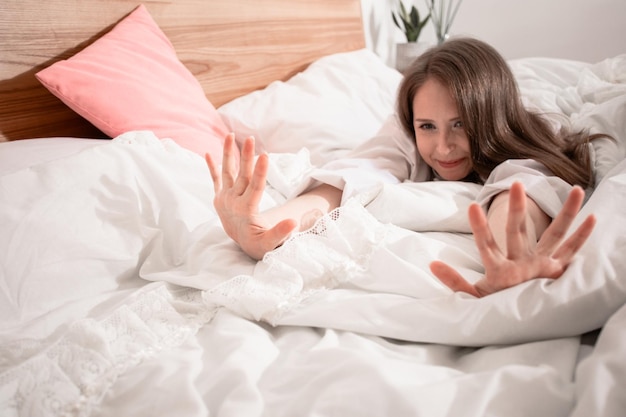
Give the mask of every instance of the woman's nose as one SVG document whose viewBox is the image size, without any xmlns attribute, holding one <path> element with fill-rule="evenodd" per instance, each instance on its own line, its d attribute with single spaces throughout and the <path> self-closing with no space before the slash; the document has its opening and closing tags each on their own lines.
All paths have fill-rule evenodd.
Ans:
<svg viewBox="0 0 626 417">
<path fill-rule="evenodd" d="M 450 152 L 454 149 L 455 145 L 451 132 L 448 130 L 442 130 L 438 138 L 437 143 L 437 149 L 440 153 L 445 155 Z"/>
</svg>

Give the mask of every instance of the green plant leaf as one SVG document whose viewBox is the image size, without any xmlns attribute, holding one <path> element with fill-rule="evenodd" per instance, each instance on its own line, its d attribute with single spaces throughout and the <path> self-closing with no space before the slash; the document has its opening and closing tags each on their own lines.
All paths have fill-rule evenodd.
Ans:
<svg viewBox="0 0 626 417">
<path fill-rule="evenodd" d="M 413 6 L 410 13 L 411 25 L 415 28 L 419 26 L 419 14 L 415 6 Z"/>
<path fill-rule="evenodd" d="M 403 20 L 406 20 L 407 15 L 408 15 L 404 5 L 401 0 L 400 3 L 400 9 L 401 9 L 400 13 Z"/>
<path fill-rule="evenodd" d="M 429 13 L 428 15 L 419 25 L 419 30 L 421 33 L 421 31 L 430 19 L 431 15 Z"/>
<path fill-rule="evenodd" d="M 414 4 L 411 8 L 409 13 L 402 0 L 398 0 L 399 6 L 397 11 L 391 13 L 394 24 L 403 32 L 408 42 L 417 42 L 421 31 L 431 17 L 431 13 L 423 20 L 421 20 L 419 12 Z M 431 0 L 431 4 L 435 1 Z"/>
<path fill-rule="evenodd" d="M 399 29 L 404 31 L 404 30 L 400 25 L 397 19 L 395 14 L 392 11 L 392 17 L 393 21 L 395 24 Z"/>
</svg>

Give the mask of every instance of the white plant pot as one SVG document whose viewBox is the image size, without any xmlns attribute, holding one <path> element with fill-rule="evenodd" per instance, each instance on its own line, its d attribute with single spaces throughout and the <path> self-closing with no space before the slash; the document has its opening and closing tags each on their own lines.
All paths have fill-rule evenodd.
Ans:
<svg viewBox="0 0 626 417">
<path fill-rule="evenodd" d="M 401 72 L 407 69 L 414 60 L 432 46 L 431 44 L 424 42 L 409 42 L 407 43 L 396 43 L 396 69 Z"/>
</svg>

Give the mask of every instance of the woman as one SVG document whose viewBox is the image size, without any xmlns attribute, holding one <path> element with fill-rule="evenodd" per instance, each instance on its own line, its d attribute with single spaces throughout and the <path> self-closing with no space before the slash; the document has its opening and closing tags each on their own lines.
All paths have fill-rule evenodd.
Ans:
<svg viewBox="0 0 626 417">
<path fill-rule="evenodd" d="M 254 140 L 249 138 L 243 143 L 239 171 L 235 166 L 236 148 L 232 134 L 226 139 L 221 174 L 208 156 L 207 160 L 215 186 L 215 206 L 226 231 L 250 256 L 258 259 L 281 244 L 294 230 L 306 230 L 320 217 L 339 206 L 352 192 L 354 167 L 367 167 L 368 175 L 392 176 L 397 182 L 441 180 L 478 182 L 485 185 L 475 204 L 469 209 L 469 220 L 485 269 L 485 277 L 471 285 L 450 266 L 438 261 L 431 263 L 431 271 L 451 289 L 481 296 L 539 277 L 558 278 L 590 234 L 595 224 L 594 216 L 589 216 L 565 242 L 561 241 L 584 200 L 584 190 L 593 184 L 588 142 L 599 136 L 582 133 L 554 132 L 549 123 L 540 116 L 527 111 L 522 104 L 514 78 L 505 61 L 491 46 L 477 40 L 464 38 L 448 41 L 426 52 L 407 71 L 399 89 L 396 115 L 389 120 L 378 135 L 352 152 L 349 158 L 328 164 L 325 171 L 337 172 L 336 178 L 318 178 L 322 183 L 279 207 L 259 214 L 258 205 L 264 189 L 268 161 L 262 154 L 254 165 Z"/>
</svg>

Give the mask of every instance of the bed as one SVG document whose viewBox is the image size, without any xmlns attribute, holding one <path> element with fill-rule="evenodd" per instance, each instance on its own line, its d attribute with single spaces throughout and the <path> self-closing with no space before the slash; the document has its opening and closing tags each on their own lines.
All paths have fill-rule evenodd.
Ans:
<svg viewBox="0 0 626 417">
<path fill-rule="evenodd" d="M 465 216 L 479 186 L 465 183 L 375 184 L 258 262 L 251 260 L 225 235 L 212 205 L 212 183 L 202 154 L 209 152 L 218 159 L 225 132 L 234 131 L 238 141 L 255 134 L 258 150 L 271 156 L 263 209 L 298 194 L 304 179 L 323 162 L 336 159 L 375 133 L 392 110 L 401 75 L 365 47 L 359 0 L 218 0 L 136 1 L 4 0 L 0 22 L 0 414 L 4 416 L 169 416 L 576 416 L 621 416 L 625 415 L 626 289 L 626 54 L 591 63 L 540 57 L 509 61 L 528 106 L 545 112 L 552 120 L 610 134 L 616 139 L 594 142 L 595 186 L 576 221 L 593 212 L 598 218 L 597 228 L 563 276 L 555 281 L 540 279 L 479 299 L 447 289 L 432 276 L 427 265 L 436 258 L 455 264 L 469 280 L 479 278 L 482 268 Z"/>
</svg>

